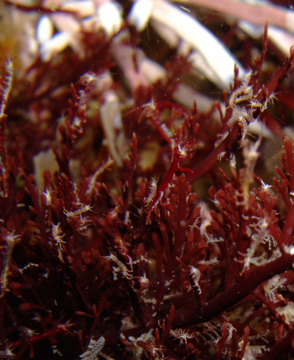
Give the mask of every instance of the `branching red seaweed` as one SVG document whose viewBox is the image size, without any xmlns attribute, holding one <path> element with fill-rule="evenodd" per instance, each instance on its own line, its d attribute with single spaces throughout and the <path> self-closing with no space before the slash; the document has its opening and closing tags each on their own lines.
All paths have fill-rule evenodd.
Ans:
<svg viewBox="0 0 294 360">
<path fill-rule="evenodd" d="M 293 48 L 288 58 L 278 64 L 278 57 L 267 53 L 268 44 L 266 27 L 258 58 L 251 62 L 251 70 L 244 72 L 241 66 L 250 60 L 244 53 L 239 68 L 235 67 L 234 82 L 214 101 L 209 98 L 210 92 L 197 93 L 189 84 L 196 77 L 189 53 L 181 53 L 179 43 L 171 50 L 168 36 L 154 19 L 155 29 L 161 29 L 165 44 L 156 61 L 145 56 L 144 35 L 136 31 L 130 17 L 117 28 L 114 24 L 96 28 L 97 14 L 86 14 L 78 6 L 74 12 L 66 2 L 54 8 L 47 2 L 37 5 L 9 0 L 1 8 L 24 15 L 32 14 L 33 22 L 39 22 L 40 14 L 53 22 L 64 42 L 58 52 L 51 42 L 39 45 L 38 53 L 30 63 L 14 72 L 13 61 L 0 57 L 0 191 L 0 359 L 199 359 L 290 359 L 294 357 L 293 331 L 294 317 L 294 175 L 293 130 L 289 124 L 292 86 Z M 134 3 L 122 2 L 120 7 L 109 8 L 115 15 L 127 17 Z M 279 145 L 277 160 L 271 168 L 268 164 L 275 143 Z M 236 37 L 236 24 L 226 31 L 227 40 Z M 187 106 L 183 94 L 193 98 L 191 106 Z M 254 45 L 248 37 L 244 42 L 251 50 Z M 205 85 L 214 89 L 213 79 Z M 170 2 L 159 0 L 165 7 Z M 102 11 L 98 1 L 97 12 Z"/>
</svg>

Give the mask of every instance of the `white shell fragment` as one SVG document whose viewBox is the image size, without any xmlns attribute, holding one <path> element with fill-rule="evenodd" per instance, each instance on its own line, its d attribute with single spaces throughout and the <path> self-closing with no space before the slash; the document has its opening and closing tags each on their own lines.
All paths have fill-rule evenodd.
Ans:
<svg viewBox="0 0 294 360">
<path fill-rule="evenodd" d="M 153 4 L 151 0 L 137 0 L 134 5 L 133 5 L 129 15 L 129 23 L 135 26 L 139 32 L 145 29 L 150 18 Z"/>
<path fill-rule="evenodd" d="M 39 188 L 43 190 L 44 188 L 44 172 L 49 170 L 52 176 L 54 172 L 59 171 L 59 166 L 56 160 L 54 153 L 52 149 L 48 149 L 47 151 L 43 151 L 34 156 L 33 160 L 34 164 L 34 174 L 36 183 L 38 187 Z"/>
<path fill-rule="evenodd" d="M 108 148 L 112 157 L 115 161 L 118 166 L 122 166 L 122 159 L 117 149 L 116 144 L 116 138 L 115 129 L 121 127 L 121 116 L 119 100 L 117 96 L 113 91 L 109 90 L 105 95 L 105 101 L 103 105 L 101 105 L 100 110 L 101 121 L 105 136 Z"/>
<path fill-rule="evenodd" d="M 71 11 L 76 13 L 77 15 L 78 13 L 79 18 L 83 18 L 91 16 L 95 13 L 95 3 L 91 0 L 72 0 L 69 2 L 66 1 L 62 3 L 61 8 L 65 11 L 71 12 Z"/>
<path fill-rule="evenodd" d="M 121 8 L 119 4 L 115 2 L 107 2 L 98 7 L 97 12 L 100 24 L 107 34 L 109 36 L 113 35 L 114 34 L 119 31 L 122 26 L 123 22 L 122 16 L 122 12 Z"/>
<path fill-rule="evenodd" d="M 269 25 L 268 28 L 267 38 L 286 56 L 290 55 L 289 54 L 289 50 L 294 43 L 294 34 L 283 29 Z M 262 38 L 264 31 L 264 27 L 259 25 L 252 24 L 248 22 L 244 21 L 239 21 L 238 24 L 241 29 L 250 36 L 255 39 Z"/>
<path fill-rule="evenodd" d="M 53 24 L 51 20 L 48 16 L 44 15 L 39 19 L 36 30 L 36 37 L 39 44 L 42 45 L 46 42 L 50 40 L 52 38 L 54 30 Z"/>
<path fill-rule="evenodd" d="M 151 18 L 164 25 L 171 28 L 185 41 L 195 50 L 199 51 L 203 57 L 207 65 L 215 75 L 215 83 L 225 88 L 229 88 L 229 83 L 233 81 L 234 69 L 235 63 L 239 68 L 239 75 L 242 79 L 246 72 L 234 57 L 217 38 L 207 29 L 188 13 L 177 7 L 163 0 L 154 0 L 153 3 Z"/>
<path fill-rule="evenodd" d="M 69 45 L 71 36 L 70 37 L 70 33 L 65 32 L 61 32 L 56 34 L 48 41 L 43 44 L 40 49 L 40 54 L 44 62 L 45 61 L 50 61 L 51 58 L 56 54 L 60 52 L 66 48 Z"/>
</svg>

